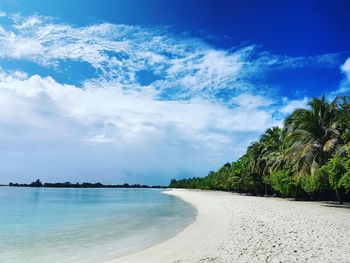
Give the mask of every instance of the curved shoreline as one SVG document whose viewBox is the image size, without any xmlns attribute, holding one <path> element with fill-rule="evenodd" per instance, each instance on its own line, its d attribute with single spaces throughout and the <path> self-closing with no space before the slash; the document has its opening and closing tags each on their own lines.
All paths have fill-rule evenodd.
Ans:
<svg viewBox="0 0 350 263">
<path fill-rule="evenodd" d="M 224 192 L 173 189 L 166 193 L 179 197 L 195 206 L 198 211 L 197 220 L 172 238 L 141 251 L 112 260 L 111 263 L 154 263 L 222 262 L 350 262 L 350 209 L 335 207 L 331 204 L 319 202 L 299 202 L 276 198 L 270 198 L 245 196 Z"/>
<path fill-rule="evenodd" d="M 191 204 L 197 209 L 197 216 L 195 221 L 173 237 L 144 250 L 112 260 L 110 263 L 122 263 L 141 262 L 146 263 L 165 262 L 194 262 L 198 259 L 203 257 L 203 251 L 211 251 L 215 253 L 221 243 L 223 236 L 226 234 L 230 224 L 230 217 L 226 210 L 222 210 L 221 199 L 228 193 L 218 192 L 206 192 L 203 196 L 203 191 L 174 189 L 166 191 L 166 194 L 174 195 Z"/>
</svg>

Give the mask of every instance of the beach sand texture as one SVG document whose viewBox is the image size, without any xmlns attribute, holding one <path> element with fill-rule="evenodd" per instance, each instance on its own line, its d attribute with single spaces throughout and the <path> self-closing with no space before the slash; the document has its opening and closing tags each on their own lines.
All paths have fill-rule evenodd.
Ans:
<svg viewBox="0 0 350 263">
<path fill-rule="evenodd" d="M 163 263 L 170 262 L 184 263 L 191 262 L 350 262 L 350 208 L 336 207 L 326 203 L 318 202 L 300 202 L 274 198 L 254 197 L 222 192 L 208 191 L 184 190 L 178 189 L 167 191 L 167 194 L 175 195 L 192 204 L 197 208 L 198 212 L 196 221 L 174 237 L 144 250 L 130 255 L 115 259 L 113 263 L 159 262 Z"/>
</svg>

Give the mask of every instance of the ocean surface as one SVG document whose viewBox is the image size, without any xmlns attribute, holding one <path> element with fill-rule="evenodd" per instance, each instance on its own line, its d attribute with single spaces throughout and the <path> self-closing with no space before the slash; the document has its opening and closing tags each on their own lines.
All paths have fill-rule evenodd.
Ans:
<svg viewBox="0 0 350 263">
<path fill-rule="evenodd" d="M 161 189 L 73 189 L 0 187 L 0 263 L 74 262 L 103 262 L 117 257 L 124 254 L 128 254 L 147 247 L 173 236 L 195 220 L 196 211 L 191 205 L 184 202 L 179 198 L 164 194 Z"/>
</svg>

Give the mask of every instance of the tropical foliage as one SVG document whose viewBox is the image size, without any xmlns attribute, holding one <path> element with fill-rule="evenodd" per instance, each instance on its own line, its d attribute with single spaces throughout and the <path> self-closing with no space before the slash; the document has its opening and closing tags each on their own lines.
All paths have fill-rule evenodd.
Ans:
<svg viewBox="0 0 350 263">
<path fill-rule="evenodd" d="M 273 195 L 306 199 L 332 199 L 337 198 L 339 202 L 350 197 L 350 104 L 346 97 L 338 97 L 329 103 L 325 97 L 311 99 L 306 109 L 296 109 L 284 122 L 283 128 L 275 127 L 268 129 L 257 142 L 252 143 L 247 149 L 246 153 L 236 161 L 224 165 L 216 172 L 211 171 L 206 177 L 177 180 L 173 179 L 169 186 L 176 188 L 193 188 L 231 191 L 256 195 Z"/>
</svg>

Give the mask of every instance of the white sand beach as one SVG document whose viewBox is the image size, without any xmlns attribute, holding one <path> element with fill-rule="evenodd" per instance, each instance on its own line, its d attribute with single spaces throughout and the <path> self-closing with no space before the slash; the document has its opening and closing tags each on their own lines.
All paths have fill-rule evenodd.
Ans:
<svg viewBox="0 0 350 263">
<path fill-rule="evenodd" d="M 341 262 L 350 262 L 350 209 L 345 207 L 338 207 L 329 203 L 315 202 L 303 202 L 291 201 L 278 198 L 270 198 L 246 196 L 222 192 L 187 190 L 176 190 L 167 191 L 167 194 L 175 195 L 194 205 L 198 211 L 197 220 L 174 237 L 144 250 L 130 255 L 115 259 L 112 263 L 143 263 L 150 262 L 154 263 L 193 262 Z"/>
</svg>

